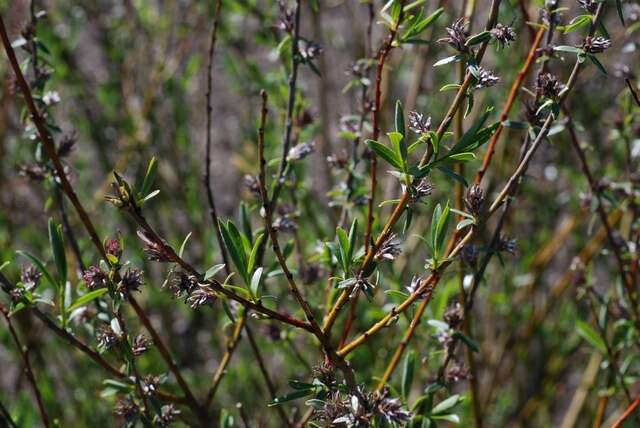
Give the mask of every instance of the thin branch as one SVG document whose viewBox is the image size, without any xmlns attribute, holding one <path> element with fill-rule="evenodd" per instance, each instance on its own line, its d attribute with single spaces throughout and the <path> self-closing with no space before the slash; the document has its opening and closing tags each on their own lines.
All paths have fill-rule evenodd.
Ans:
<svg viewBox="0 0 640 428">
<path fill-rule="evenodd" d="M 624 412 L 615 422 L 612 426 L 612 428 L 620 428 L 622 425 L 632 414 L 640 405 L 640 397 L 637 397 L 629 406 Z"/>
<path fill-rule="evenodd" d="M 381 87 L 384 68 L 387 58 L 392 49 L 395 38 L 403 19 L 404 1 L 400 1 L 400 14 L 394 26 L 390 29 L 386 40 L 379 52 L 378 60 L 376 70 L 376 78 L 374 90 L 374 104 L 371 111 L 373 132 L 372 139 L 377 141 L 380 134 L 380 112 L 382 105 L 382 91 Z M 373 213 L 375 201 L 375 192 L 377 185 L 377 155 L 372 151 L 370 151 L 370 173 L 371 185 L 368 206 L 367 222 L 364 241 L 365 245 L 365 251 L 369 250 L 374 217 Z"/>
<path fill-rule="evenodd" d="M 240 340 L 242 331 L 245 325 L 248 313 L 245 309 L 237 321 L 236 319 L 234 330 L 232 336 L 227 340 L 226 351 L 214 375 L 212 385 L 207 395 L 205 403 L 205 407 L 209 407 L 215 395 L 225 373 L 232 356 Z"/>
<path fill-rule="evenodd" d="M 285 175 L 288 165 L 287 157 L 291 146 L 291 139 L 293 123 L 293 116 L 296 98 L 298 71 L 298 67 L 300 62 L 299 43 L 300 37 L 299 33 L 301 5 L 300 0 L 296 0 L 293 32 L 291 48 L 291 73 L 289 77 L 288 88 L 288 96 L 287 111 L 284 130 L 282 152 L 275 186 L 271 197 L 268 204 L 274 207 L 277 202 L 280 193 L 285 181 Z"/>
<path fill-rule="evenodd" d="M 227 252 L 223 243 L 217 211 L 211 183 L 211 159 L 212 137 L 211 133 L 212 121 L 212 91 L 213 79 L 212 74 L 215 49 L 220 18 L 222 0 L 217 0 L 213 25 L 211 32 L 210 42 L 208 55 L 207 78 L 206 107 L 206 143 L 205 166 L 204 182 L 206 189 L 209 208 L 209 213 L 215 230 L 217 242 L 220 249 L 223 262 L 228 273 L 230 268 Z"/>
<path fill-rule="evenodd" d="M 5 319 L 11 336 L 19 353 L 24 365 L 24 369 L 35 396 L 43 425 L 47 428 L 51 427 L 50 422 L 43 403 L 42 396 L 37 384 L 29 358 L 26 348 L 22 345 L 6 308 L 0 303 L 0 311 Z"/>
<path fill-rule="evenodd" d="M 271 379 L 269 374 L 252 330 L 249 325 L 245 326 L 249 343 L 253 350 L 260 370 L 267 386 L 267 388 L 272 399 L 275 399 L 277 395 L 276 389 Z M 274 406 L 285 425 L 289 427 L 293 426 L 291 422 L 288 418 L 282 406 Z"/>
</svg>

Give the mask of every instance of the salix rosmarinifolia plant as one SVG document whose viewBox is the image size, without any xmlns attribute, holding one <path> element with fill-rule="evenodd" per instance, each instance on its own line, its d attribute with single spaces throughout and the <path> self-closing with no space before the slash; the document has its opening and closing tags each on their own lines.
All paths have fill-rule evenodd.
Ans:
<svg viewBox="0 0 640 428">
<path fill-rule="evenodd" d="M 23 115 L 27 140 L 34 142 L 33 162 L 20 169 L 26 176 L 47 183 L 57 206 L 57 214 L 48 221 L 47 234 L 55 271 L 31 252 L 18 253 L 29 261 L 17 282 L 0 273 L 3 290 L 8 294 L 11 308 L 0 307 L 25 368 L 44 426 L 49 426 L 51 417 L 43 404 L 36 374 L 12 324 L 12 317 L 21 312 L 31 313 L 50 331 L 87 356 L 108 373 L 103 396 L 117 395 L 116 412 L 128 425 L 165 426 L 179 419 L 190 425 L 210 426 L 213 415 L 222 415 L 220 425 L 233 426 L 233 418 L 215 400 L 235 354 L 245 336 L 282 423 L 288 426 L 311 424 L 334 426 L 436 426 L 441 420 L 459 424 L 458 405 L 466 399 L 454 389 L 459 382 L 477 375 L 458 361 L 457 344 L 461 344 L 471 353 L 480 351 L 469 328 L 475 296 L 493 256 L 516 253 L 516 242 L 502 233 L 506 217 L 534 157 L 551 135 L 567 129 L 615 260 L 621 285 L 619 293 L 602 295 L 591 286 L 589 274 L 580 279 L 581 295 L 595 322 L 595 328 L 581 320 L 578 332 L 609 361 L 608 387 L 620 387 L 632 411 L 635 404 L 625 377 L 631 362 L 620 355 L 634 350 L 638 327 L 637 264 L 628 245 L 622 245 L 604 203 L 606 187 L 597 181 L 577 136 L 567 102 L 585 66 L 608 72 L 599 58 L 612 44 L 602 20 L 606 2 L 579 1 L 584 12 L 562 26 L 559 16 L 565 10 L 553 1 L 545 3 L 530 45 L 512 84 L 482 63 L 490 47 L 497 56 L 505 55 L 519 36 L 511 25 L 499 22 L 501 0 L 492 0 L 483 29 L 474 34 L 471 29 L 476 3 L 467 4 L 459 19 L 444 6 L 427 14 L 424 1 L 388 0 L 377 13 L 381 35 L 377 49 L 369 48 L 350 70 L 354 78 L 346 89 L 359 91 L 359 111 L 341 124 L 350 149 L 349 156 L 336 155 L 327 160 L 335 170 L 330 205 L 341 210 L 318 221 L 299 196 L 307 191 L 305 161 L 315 149 L 305 90 L 299 85 L 302 72 L 320 73 L 315 61 L 324 49 L 307 37 L 302 14 L 318 12 L 299 1 L 278 3 L 278 22 L 273 28 L 285 82 L 279 95 L 260 90 L 259 122 L 252 154 L 258 166 L 246 179 L 253 196 L 240 206 L 240 223 L 219 215 L 216 184 L 212 179 L 213 73 L 219 28 L 227 2 L 216 1 L 207 57 L 206 128 L 203 190 L 221 261 L 201 270 L 185 251 L 195 237 L 187 236 L 179 246 L 168 242 L 149 214 L 159 190 L 155 188 L 160 158 L 151 158 L 141 181 L 129 180 L 126 171 L 113 172 L 112 190 L 105 198 L 133 223 L 147 260 L 162 265 L 166 288 L 192 311 L 220 310 L 233 326 L 226 338 L 222 357 L 203 393 L 194 391 L 163 335 L 135 297 L 146 284 L 142 270 L 126 259 L 122 235 L 102 236 L 70 178 L 69 154 L 74 143 L 73 135 L 61 133 L 50 109 L 61 101 L 58 92 L 49 89 L 48 50 L 37 37 L 37 23 L 43 16 L 32 8 L 30 26 L 13 42 L 0 19 L 0 33 L 17 89 L 27 106 Z M 404 112 L 402 102 L 385 99 L 385 80 L 397 77 L 388 68 L 394 52 L 425 43 L 437 43 L 451 54 L 433 62 L 436 69 L 450 68 L 455 81 L 443 84 L 439 92 L 455 94 L 445 112 Z M 288 380 L 291 391 L 279 395 L 252 329 L 258 323 L 270 323 L 316 348 L 306 374 Z M 472 278 L 456 302 L 440 318 L 427 321 L 442 356 L 436 374 L 422 383 L 418 397 L 413 393 L 419 356 L 410 344 L 428 307 L 454 265 Z M 494 194 L 484 189 L 500 137 L 505 128 L 524 131 L 521 155 L 506 177 L 489 176 L 504 183 Z M 369 379 L 351 353 L 380 335 L 393 339 L 403 325 L 402 339 L 389 346 L 391 357 L 381 376 Z M 403 245 L 412 233 L 424 243 L 428 256 L 408 278 L 398 278 L 402 290 L 388 289 L 392 262 L 402 256 Z M 320 243 L 310 265 L 298 230 L 312 222 L 320 232 L 328 224 L 335 233 L 315 233 Z M 139 364 L 140 357 L 153 348 L 161 355 L 167 373 L 155 373 Z M 526 108 L 526 121 L 511 120 L 511 111 L 520 93 L 532 98 Z M 393 179 L 398 196 L 380 201 L 382 169 Z M 559 32 L 582 34 L 578 45 L 555 45 L 552 40 Z M 295 421 L 285 406 L 303 397 L 308 410 Z M 445 180 L 458 189 L 458 197 L 438 193 L 433 183 Z M 95 249 L 92 263 L 78 241 L 81 228 Z M 552 60 L 561 55 L 574 63 L 567 80 L 560 79 L 565 64 Z M 483 413 L 474 389 L 474 424 L 482 427 Z M 510 86 L 504 105 L 496 104 L 498 97 L 484 95 Z M 374 13 L 369 14 L 366 45 L 373 47 Z M 468 186 L 469 168 L 484 150 L 481 165 Z M 68 272 L 67 248 L 73 252 L 79 276 Z M 614 308 L 625 313 L 629 319 L 611 324 L 609 317 Z M 69 222 L 62 195 L 74 209 L 78 223 Z M 360 320 L 361 308 L 375 308 L 376 317 Z M 265 130 L 281 125 L 283 134 L 278 139 Z M 90 308 L 96 313 L 88 322 L 76 323 Z M 634 101 L 637 97 L 628 72 L 624 77 Z M 391 376 L 402 363 L 400 388 Z M 623 198 L 635 207 L 634 194 L 627 190 Z M 385 117 L 385 103 L 393 106 L 393 118 Z M 27 61 L 20 64 L 15 49 L 23 50 Z M 93 336 L 95 347 L 81 339 L 83 333 Z M 351 332 L 365 322 L 370 324 L 351 338 Z M 325 290 L 307 286 L 322 281 L 327 285 Z M 540 64 L 536 75 L 528 77 L 537 59 Z M 426 227 L 418 228 L 415 223 L 426 216 Z M 485 228 L 489 231 L 489 242 L 482 242 Z M 139 323 L 148 333 L 134 333 Z M 628 131 L 623 124 L 619 132 L 623 139 Z M 281 115 L 269 114 L 269 109 L 283 110 Z M 350 304 L 347 322 L 340 322 Z M 622 5 L 615 5 L 622 20 Z"/>
</svg>

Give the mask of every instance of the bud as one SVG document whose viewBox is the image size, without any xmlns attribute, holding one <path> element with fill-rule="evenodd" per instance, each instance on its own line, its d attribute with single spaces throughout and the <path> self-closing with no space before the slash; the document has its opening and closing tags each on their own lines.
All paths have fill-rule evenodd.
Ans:
<svg viewBox="0 0 640 428">
<path fill-rule="evenodd" d="M 422 114 L 415 111 L 411 111 L 408 115 L 409 123 L 409 129 L 417 134 L 424 134 L 429 132 L 431 128 L 431 117 L 426 117 Z"/>
<path fill-rule="evenodd" d="M 106 274 L 100 268 L 96 266 L 90 266 L 82 275 L 84 281 L 86 285 L 89 290 L 93 290 L 106 287 L 108 283 L 108 279 Z"/>
<path fill-rule="evenodd" d="M 482 206 L 484 202 L 484 193 L 482 188 L 478 185 L 474 183 L 468 190 L 464 199 L 465 206 L 469 213 L 476 216 L 480 213 Z"/>
<path fill-rule="evenodd" d="M 508 45 L 515 40 L 516 34 L 512 27 L 508 26 L 498 23 L 490 32 L 491 36 L 495 39 L 502 49 L 503 48 Z"/>
<path fill-rule="evenodd" d="M 600 36 L 588 36 L 585 40 L 583 47 L 587 53 L 595 54 L 600 53 L 611 47 L 611 42 L 610 40 Z"/>
<path fill-rule="evenodd" d="M 548 98 L 556 98 L 563 89 L 564 89 L 565 85 L 560 82 L 556 76 L 550 73 L 542 73 L 537 76 L 536 88 L 538 93 Z"/>
<path fill-rule="evenodd" d="M 467 20 L 464 18 L 458 18 L 450 27 L 446 27 L 446 31 L 449 37 L 443 38 L 438 40 L 438 42 L 443 42 L 447 43 L 455 49 L 462 53 L 468 52 L 468 47 L 466 46 L 467 36 L 468 34 L 465 28 L 467 25 Z"/>
<path fill-rule="evenodd" d="M 474 75 L 477 81 L 476 85 L 476 89 L 485 88 L 493 86 L 499 82 L 500 78 L 492 72 L 481 67 L 477 67 Z"/>
<path fill-rule="evenodd" d="M 401 252 L 399 243 L 396 238 L 396 234 L 390 234 L 383 242 L 377 250 L 374 257 L 376 261 L 382 261 L 386 260 L 391 261 L 395 260 Z"/>
</svg>

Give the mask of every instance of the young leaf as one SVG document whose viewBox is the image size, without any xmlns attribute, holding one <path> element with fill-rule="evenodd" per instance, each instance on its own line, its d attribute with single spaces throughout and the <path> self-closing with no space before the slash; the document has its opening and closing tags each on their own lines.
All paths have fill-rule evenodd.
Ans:
<svg viewBox="0 0 640 428">
<path fill-rule="evenodd" d="M 391 132 L 387 134 L 391 142 L 395 152 L 396 158 L 400 160 L 401 168 L 404 171 L 406 168 L 406 163 L 408 155 L 408 150 L 406 140 L 402 134 L 398 132 Z"/>
<path fill-rule="evenodd" d="M 434 63 L 433 67 L 436 67 L 448 64 L 455 62 L 459 62 L 465 59 L 466 55 L 462 54 L 458 54 L 456 55 L 450 56 L 440 60 L 435 63 Z"/>
<path fill-rule="evenodd" d="M 589 324 L 579 319 L 576 323 L 576 328 L 579 335 L 593 346 L 600 352 L 603 354 L 607 354 L 607 351 L 605 343 L 596 330 Z"/>
<path fill-rule="evenodd" d="M 181 257 L 182 257 L 188 241 L 192 235 L 192 232 L 189 232 L 183 241 L 179 249 L 178 255 Z"/>
<path fill-rule="evenodd" d="M 260 267 L 258 268 L 257 268 L 252 276 L 251 281 L 250 289 L 253 296 L 259 299 L 260 297 L 259 289 L 260 287 L 262 277 L 263 269 L 264 268 Z"/>
<path fill-rule="evenodd" d="M 394 152 L 390 149 L 384 145 L 375 141 L 371 140 L 366 140 L 365 142 L 375 153 L 397 169 L 402 169 L 402 162 Z"/>
<path fill-rule="evenodd" d="M 467 38 L 466 46 L 471 46 L 482 43 L 490 39 L 492 34 L 488 31 L 484 31 L 480 33 L 473 36 L 468 39 Z"/>
<path fill-rule="evenodd" d="M 404 114 L 401 102 L 398 100 L 395 107 L 395 131 L 400 134 L 404 137 L 406 134 L 405 122 L 404 118 Z"/>
<path fill-rule="evenodd" d="M 213 277 L 225 267 L 225 264 L 216 264 L 210 268 L 205 272 L 204 279 L 205 281 Z"/>
<path fill-rule="evenodd" d="M 442 414 L 452 408 L 459 403 L 460 399 L 460 395 L 456 394 L 446 399 L 439 403 L 432 409 L 431 414 L 434 415 Z"/>
<path fill-rule="evenodd" d="M 463 152 L 461 153 L 456 153 L 446 157 L 449 159 L 464 162 L 474 160 L 476 157 L 474 153 L 470 152 Z"/>
<path fill-rule="evenodd" d="M 80 297 L 74 302 L 66 308 L 66 312 L 69 313 L 78 308 L 85 305 L 90 302 L 102 296 L 108 292 L 108 288 L 100 288 L 87 293 Z"/>
<path fill-rule="evenodd" d="M 350 265 L 350 260 L 349 256 L 350 252 L 350 248 L 349 239 L 345 230 L 338 226 L 336 232 L 338 239 L 338 260 L 345 274 L 348 274 Z"/>
<path fill-rule="evenodd" d="M 225 245 L 236 267 L 246 284 L 249 284 L 249 273 L 247 269 L 247 259 L 242 238 L 236 227 L 231 221 L 227 221 L 226 225 L 221 222 L 220 227 L 223 240 Z"/>
<path fill-rule="evenodd" d="M 441 215 L 438 221 L 436 232 L 436 244 L 437 248 L 442 249 L 443 245 L 444 245 L 444 241 L 449 220 L 449 212 L 450 210 L 448 202 L 443 210 Z"/>
<path fill-rule="evenodd" d="M 148 196 L 154 183 L 157 172 L 157 159 L 153 156 L 148 165 L 146 173 L 139 191 L 140 195 L 140 198 L 144 199 Z"/>
<path fill-rule="evenodd" d="M 248 265 L 247 268 L 248 272 L 253 272 L 255 266 L 257 255 L 259 249 L 262 244 L 264 237 L 264 233 L 260 233 L 256 238 L 256 239 L 251 250 L 248 261 Z"/>
<path fill-rule="evenodd" d="M 348 238 L 348 244 L 349 246 L 347 254 L 348 259 L 347 262 L 350 266 L 353 258 L 353 253 L 356 245 L 357 233 L 357 218 L 354 218 L 351 225 Z"/>
</svg>

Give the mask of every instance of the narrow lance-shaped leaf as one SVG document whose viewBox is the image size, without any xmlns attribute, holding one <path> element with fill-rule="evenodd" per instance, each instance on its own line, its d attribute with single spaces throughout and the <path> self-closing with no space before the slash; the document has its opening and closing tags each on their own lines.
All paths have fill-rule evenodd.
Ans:
<svg viewBox="0 0 640 428">
<path fill-rule="evenodd" d="M 227 224 L 221 223 L 221 232 L 224 243 L 236 267 L 246 284 L 249 285 L 249 274 L 247 270 L 247 260 L 242 239 L 236 227 L 231 221 L 227 221 Z"/>
<path fill-rule="evenodd" d="M 377 142 L 373 140 L 366 140 L 365 142 L 374 152 L 374 153 L 382 158 L 397 169 L 402 169 L 402 165 L 401 161 L 395 153 L 390 149 L 383 144 Z"/>
<path fill-rule="evenodd" d="M 142 184 L 140 188 L 140 198 L 145 198 L 150 192 L 156 177 L 157 173 L 157 159 L 153 156 L 148 165 L 144 179 Z"/>
</svg>

